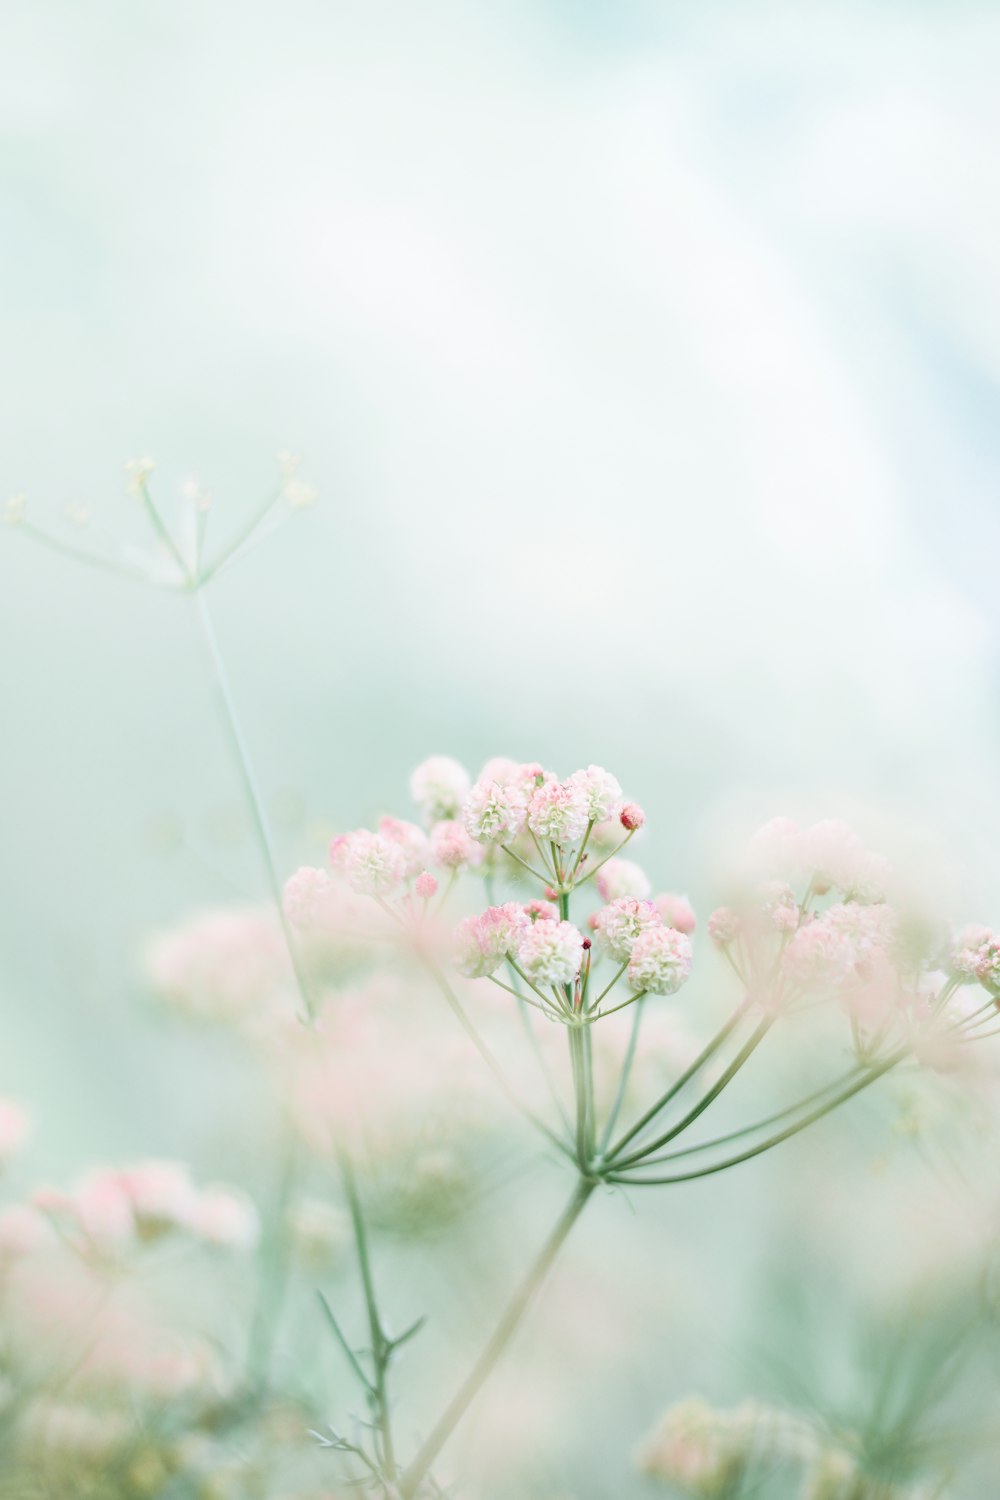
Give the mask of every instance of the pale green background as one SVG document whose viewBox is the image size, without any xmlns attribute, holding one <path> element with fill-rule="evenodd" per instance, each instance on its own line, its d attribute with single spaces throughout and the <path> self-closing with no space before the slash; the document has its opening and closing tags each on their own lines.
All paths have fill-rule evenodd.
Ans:
<svg viewBox="0 0 1000 1500">
<path fill-rule="evenodd" d="M 994 4 L 371 3 L 6 0 L 0 12 L 0 484 L 56 529 L 66 504 L 86 502 L 106 532 L 138 532 L 122 462 L 152 452 L 166 508 L 192 472 L 216 495 L 209 533 L 220 543 L 272 484 L 278 448 L 300 451 L 323 500 L 213 588 L 212 602 L 287 867 L 322 850 L 317 830 L 404 806 L 408 769 L 428 752 L 538 757 L 565 771 L 593 759 L 612 767 L 657 825 L 657 884 L 689 889 L 704 912 L 723 843 L 775 811 L 855 813 L 865 830 L 933 873 L 956 915 L 1000 921 L 997 670 L 1000 455 L 996 403 L 1000 353 L 1000 12 Z M 235 797 L 189 604 L 73 567 L 6 533 L 0 536 L 3 912 L 0 1089 L 32 1102 L 38 1120 L 32 1171 L 65 1171 L 96 1155 L 184 1149 L 211 1123 L 218 1159 L 228 1150 L 214 1100 L 227 1061 L 159 1034 L 144 1012 L 134 953 L 149 928 L 260 882 L 250 842 L 230 826 Z M 179 823 L 218 878 L 191 851 L 158 848 Z"/>
</svg>

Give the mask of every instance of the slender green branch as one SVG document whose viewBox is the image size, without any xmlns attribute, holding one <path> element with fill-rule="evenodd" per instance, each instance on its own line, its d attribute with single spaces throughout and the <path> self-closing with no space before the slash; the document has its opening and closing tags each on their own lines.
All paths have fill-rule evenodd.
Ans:
<svg viewBox="0 0 1000 1500">
<path fill-rule="evenodd" d="M 615 1096 L 600 1141 L 598 1149 L 601 1156 L 606 1152 L 618 1118 L 630 1075 L 637 1047 L 646 996 L 642 996 L 639 1000 L 632 1024 L 628 1045 L 619 1076 Z"/>
<path fill-rule="evenodd" d="M 186 587 L 192 587 L 196 582 L 188 563 L 162 518 L 152 498 L 147 481 L 142 481 L 139 485 L 139 492 L 152 525 L 175 561 L 180 571 Z"/>
<path fill-rule="evenodd" d="M 443 972 L 432 959 L 425 957 L 425 963 L 441 989 L 449 1006 L 510 1103 L 563 1154 L 573 1157 L 569 1147 L 546 1125 L 544 1121 L 521 1101 L 509 1083 L 498 1061 L 469 1018 Z"/>
<path fill-rule="evenodd" d="M 539 874 L 532 866 L 525 861 L 507 845 L 501 845 L 501 847 L 508 856 L 523 868 L 535 879 L 540 881 L 544 885 L 548 885 L 550 881 L 548 876 Z"/>
<path fill-rule="evenodd" d="M 723 1091 L 749 1059 L 773 1025 L 775 1017 L 768 1015 L 760 1021 L 751 1036 L 719 1078 L 693 1107 L 671 1128 L 639 1151 L 623 1158 L 615 1152 L 611 1159 L 618 1168 L 627 1168 L 683 1133 L 712 1103 Z"/>
<path fill-rule="evenodd" d="M 696 1144 L 658 1155 L 644 1157 L 638 1167 L 645 1168 L 689 1157 L 750 1136 L 804 1110 L 825 1096 L 837 1091 L 853 1081 L 863 1069 L 858 1065 L 837 1079 L 783 1109 L 741 1128 Z"/>
<path fill-rule="evenodd" d="M 413 1500 L 433 1463 L 495 1366 L 554 1262 L 560 1249 L 587 1202 L 595 1186 L 593 1182 L 581 1180 L 534 1263 L 502 1315 L 500 1321 L 465 1381 L 403 1475 L 398 1486 L 400 1500 Z"/>
<path fill-rule="evenodd" d="M 370 1388 L 374 1415 L 381 1443 L 381 1455 L 386 1477 L 394 1481 L 397 1472 L 387 1389 L 387 1371 L 392 1348 L 386 1337 L 379 1314 L 363 1216 L 352 1164 L 348 1155 L 343 1152 L 340 1161 L 351 1217 L 364 1292 L 370 1334 L 374 1379 Z"/>
<path fill-rule="evenodd" d="M 316 1008 L 309 979 L 302 965 L 295 939 L 285 914 L 281 886 L 274 860 L 272 842 L 266 816 L 249 753 L 237 713 L 204 591 L 200 589 L 195 596 L 204 643 L 213 674 L 217 696 L 244 794 L 266 876 L 305 1011 L 305 1018 L 310 1021 L 315 1020 Z"/>
<path fill-rule="evenodd" d="M 602 858 L 597 864 L 593 866 L 583 875 L 581 879 L 575 882 L 575 888 L 579 888 L 593 878 L 600 869 L 612 858 L 618 855 L 625 848 L 632 838 L 636 829 L 628 832 L 622 842 Z"/>
<path fill-rule="evenodd" d="M 157 579 L 142 569 L 114 559 L 105 558 L 57 538 L 28 522 L 24 521 L 15 528 L 32 541 L 59 555 L 130 580 L 174 592 L 178 591 L 176 585 Z"/>
<path fill-rule="evenodd" d="M 901 1051 L 882 1064 L 866 1073 L 864 1077 L 832 1101 L 814 1111 L 798 1122 L 746 1151 L 707 1167 L 676 1175 L 646 1179 L 615 1172 L 609 1174 L 607 1181 L 634 1186 L 655 1186 L 681 1183 L 712 1175 L 745 1162 L 784 1142 L 827 1115 L 896 1066 L 906 1053 Z"/>
<path fill-rule="evenodd" d="M 617 1142 L 610 1153 L 611 1158 L 616 1156 L 654 1120 L 699 1072 L 725 1043 L 738 1026 L 752 1005 L 749 995 L 736 1009 L 702 1051 L 666 1091 Z"/>
</svg>

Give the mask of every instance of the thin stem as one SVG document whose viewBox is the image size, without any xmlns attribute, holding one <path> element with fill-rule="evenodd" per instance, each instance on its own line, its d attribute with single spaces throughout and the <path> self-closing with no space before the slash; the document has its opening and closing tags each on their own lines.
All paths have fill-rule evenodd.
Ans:
<svg viewBox="0 0 1000 1500">
<path fill-rule="evenodd" d="M 595 1183 L 581 1180 L 538 1256 L 505 1310 L 495 1330 L 465 1381 L 403 1475 L 398 1487 L 400 1500 L 412 1500 L 431 1466 L 493 1369 L 522 1319 L 594 1189 Z"/>
<path fill-rule="evenodd" d="M 539 1003 L 498 979 L 493 975 L 488 975 L 487 978 L 494 984 L 519 1001 L 523 1005 L 530 1005 L 544 1015 L 551 1016 L 551 1011 L 546 1009 Z"/>
<path fill-rule="evenodd" d="M 684 1132 L 711 1104 L 728 1085 L 748 1060 L 764 1038 L 774 1022 L 774 1016 L 766 1016 L 758 1025 L 750 1037 L 720 1077 L 680 1121 L 641 1150 L 623 1158 L 615 1154 L 612 1159 L 618 1168 L 626 1168 L 641 1160 L 649 1153 L 668 1143 Z"/>
<path fill-rule="evenodd" d="M 57 538 L 28 522 L 21 522 L 16 529 L 31 540 L 57 554 L 119 576 L 154 587 L 176 591 L 176 586 L 157 579 L 140 568 L 92 553 Z"/>
<path fill-rule="evenodd" d="M 609 983 L 589 1008 L 596 1011 L 606 997 L 615 986 L 628 966 L 628 959 L 621 966 Z"/>
<path fill-rule="evenodd" d="M 636 830 L 630 830 L 620 844 L 601 859 L 596 865 L 592 866 L 580 880 L 574 883 L 577 889 L 593 878 L 600 869 L 612 858 L 616 856 L 625 848 L 632 838 Z"/>
<path fill-rule="evenodd" d="M 178 565 L 186 586 L 191 587 L 196 581 L 187 561 L 162 518 L 153 500 L 146 481 L 139 484 L 139 491 L 146 510 L 155 530 Z"/>
<path fill-rule="evenodd" d="M 288 1281 L 290 1245 L 286 1226 L 288 1211 L 298 1173 L 298 1155 L 293 1137 L 289 1134 L 282 1157 L 270 1228 L 262 1258 L 260 1293 L 249 1338 L 248 1373 L 251 1389 L 262 1390 L 266 1387 Z"/>
<path fill-rule="evenodd" d="M 617 1156 L 681 1091 L 697 1074 L 726 1041 L 737 1027 L 752 1004 L 749 995 L 735 1010 L 724 1025 L 689 1066 L 667 1090 L 619 1140 L 612 1149 L 611 1158 Z"/>
<path fill-rule="evenodd" d="M 771 1149 L 797 1134 L 828 1114 L 889 1071 L 906 1055 L 901 1050 L 895 1056 L 871 1071 L 827 1105 L 818 1108 L 802 1120 L 744 1152 L 708 1167 L 681 1174 L 649 1179 L 614 1173 L 609 1175 L 607 1181 L 637 1186 L 654 1186 L 681 1183 L 712 1175 L 749 1160 Z"/>
<path fill-rule="evenodd" d="M 206 583 L 231 561 L 252 536 L 283 496 L 286 487 L 282 487 L 268 499 L 253 515 L 251 519 L 222 555 L 211 564 L 201 573 L 200 580 L 202 584 Z"/>
<path fill-rule="evenodd" d="M 559 1095 L 550 1069 L 543 1052 L 527 1011 L 526 1004 L 535 1004 L 516 991 L 512 991 L 518 1001 L 518 1009 L 522 1024 L 549 1090 L 554 1105 L 566 1130 L 570 1129 L 569 1120 Z"/>
<path fill-rule="evenodd" d="M 592 818 L 588 824 L 574 863 L 568 877 L 568 883 L 572 886 L 575 882 L 575 877 L 585 853 L 587 845 L 593 829 L 595 825 Z"/>
<path fill-rule="evenodd" d="M 611 1015 L 632 1005 L 641 998 L 645 996 L 646 991 L 641 991 L 630 994 L 628 999 L 609 1009 L 593 1013 L 588 1019 L 588 1025 L 592 1024 L 603 1017 Z"/>
<path fill-rule="evenodd" d="M 355 1376 L 362 1388 L 372 1394 L 373 1389 L 371 1381 L 362 1368 L 353 1350 L 347 1340 L 325 1296 L 321 1291 L 317 1291 L 317 1296 L 336 1339 Z"/>
<path fill-rule="evenodd" d="M 305 1020 L 315 1020 L 316 1008 L 308 978 L 302 966 L 294 936 L 285 914 L 281 887 L 272 851 L 272 843 L 266 816 L 246 742 L 240 724 L 204 592 L 200 588 L 195 596 L 204 642 L 213 674 L 218 700 L 251 819 L 251 823 L 305 1011 Z"/>
<path fill-rule="evenodd" d="M 527 863 L 507 845 L 500 846 L 509 857 L 514 860 L 526 870 L 534 879 L 538 880 L 544 885 L 548 885 L 551 879 L 546 875 L 539 874 L 531 865 Z"/>
<path fill-rule="evenodd" d="M 395 1479 L 396 1469 L 386 1379 L 390 1350 L 379 1316 L 365 1228 L 353 1167 L 348 1156 L 343 1154 L 340 1161 L 351 1217 L 365 1297 L 371 1343 L 374 1379 L 371 1389 L 375 1419 L 381 1441 L 383 1466 L 389 1479 Z"/>
<path fill-rule="evenodd" d="M 628 1045 L 619 1078 L 614 1099 L 599 1144 L 599 1153 L 602 1157 L 606 1151 L 620 1112 L 636 1051 L 643 1013 L 645 996 L 641 996 L 633 1021 Z"/>
<path fill-rule="evenodd" d="M 798 1113 L 823 1097 L 853 1081 L 862 1070 L 859 1066 L 850 1070 L 844 1075 L 783 1109 L 756 1121 L 752 1124 L 691 1146 L 681 1148 L 671 1152 L 645 1157 L 639 1165 L 644 1168 L 688 1157 L 744 1138 Z"/>
<path fill-rule="evenodd" d="M 429 970 L 441 989 L 448 1004 L 510 1103 L 563 1154 L 573 1156 L 566 1144 L 537 1115 L 521 1102 L 509 1083 L 499 1063 L 467 1015 L 442 970 L 431 959 L 425 959 Z"/>
<path fill-rule="evenodd" d="M 568 1041 L 574 1088 L 576 1116 L 575 1121 L 576 1159 L 582 1173 L 587 1170 L 587 1121 L 586 1090 L 581 1045 L 581 1029 L 575 1026 L 568 1028 Z"/>
</svg>

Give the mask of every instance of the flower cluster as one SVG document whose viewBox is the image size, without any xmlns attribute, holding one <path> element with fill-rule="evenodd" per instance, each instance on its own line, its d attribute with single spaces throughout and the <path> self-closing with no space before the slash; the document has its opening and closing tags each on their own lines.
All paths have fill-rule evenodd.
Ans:
<svg viewBox="0 0 1000 1500">
<path fill-rule="evenodd" d="M 29 1203 L 13 1205 L 0 1214 L 0 1254 L 27 1253 L 47 1242 L 52 1230 L 83 1253 L 120 1254 L 140 1244 L 148 1244 L 172 1234 L 186 1234 L 213 1248 L 248 1249 L 256 1242 L 259 1227 L 255 1207 L 242 1193 L 223 1185 L 197 1188 L 182 1162 L 153 1160 L 126 1167 L 95 1170 L 85 1175 L 69 1190 L 47 1187 L 36 1188 Z"/>
</svg>

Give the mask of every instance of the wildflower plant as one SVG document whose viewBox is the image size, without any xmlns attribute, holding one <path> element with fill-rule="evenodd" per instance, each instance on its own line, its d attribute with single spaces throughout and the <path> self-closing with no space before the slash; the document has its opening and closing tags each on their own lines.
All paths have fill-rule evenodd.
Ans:
<svg viewBox="0 0 1000 1500">
<path fill-rule="evenodd" d="M 696 970 L 696 916 L 684 894 L 657 890 L 655 851 L 640 864 L 635 858 L 641 839 L 651 841 L 643 809 L 606 769 L 592 764 L 560 776 L 540 763 L 490 759 L 474 779 L 456 759 L 439 754 L 418 764 L 409 782 L 413 807 L 332 839 L 327 867 L 303 866 L 283 878 L 206 598 L 208 585 L 266 530 L 279 505 L 287 512 L 313 499 L 287 460 L 278 493 L 221 555 L 205 551 L 209 502 L 197 486 L 185 494 L 185 537 L 174 534 L 154 502 L 148 462 L 130 467 L 132 487 L 150 524 L 156 549 L 144 564 L 132 557 L 100 557 L 41 532 L 29 522 L 22 500 L 9 507 L 8 520 L 28 537 L 85 561 L 193 597 L 202 628 L 203 649 L 275 911 L 265 922 L 210 922 L 197 943 L 160 946 L 155 956 L 162 987 L 194 1014 L 253 1015 L 260 1027 L 257 962 L 240 967 L 248 949 L 285 974 L 297 1013 L 297 1045 L 320 1070 L 314 1092 L 322 1096 L 322 1053 L 342 1020 L 329 1004 L 320 956 L 339 912 L 355 953 L 398 953 L 440 994 L 466 1048 L 453 1071 L 469 1072 L 478 1060 L 566 1177 L 566 1200 L 480 1355 L 420 1444 L 407 1443 L 390 1388 L 395 1361 L 421 1331 L 419 1309 L 399 1328 L 389 1321 L 376 1283 L 368 1186 L 357 1139 L 371 1146 L 367 1120 L 335 1114 L 326 1123 L 344 1195 L 368 1329 L 363 1348 L 346 1335 L 337 1308 L 322 1300 L 322 1315 L 356 1384 L 364 1415 L 313 1432 L 322 1449 L 340 1456 L 344 1480 L 396 1500 L 443 1493 L 433 1466 L 490 1374 L 594 1192 L 676 1186 L 738 1168 L 817 1124 L 895 1069 L 926 1063 L 951 1067 L 973 1043 L 995 1034 L 1000 1003 L 1000 939 L 991 930 L 963 928 L 952 939 L 892 900 L 892 872 L 847 826 L 833 821 L 803 827 L 777 818 L 753 838 L 742 879 L 706 923 L 708 940 L 726 960 L 739 994 L 726 1018 L 665 1084 L 637 1098 L 633 1074 L 642 1081 L 642 1030 L 660 1014 L 696 1009 L 686 986 Z M 806 1014 L 818 1026 L 822 1010 L 839 1017 L 851 1063 L 819 1085 L 723 1133 L 703 1134 L 703 1119 L 774 1033 Z M 162 1222 L 198 1225 L 201 1236 L 248 1247 L 256 1234 L 237 1197 L 200 1197 L 197 1212 L 169 1172 L 149 1170 L 112 1178 L 133 1234 L 158 1236 Z M 490 1043 L 484 1021 L 493 995 L 525 1044 L 514 1072 Z M 81 1208 L 92 1202 L 94 1187 L 43 1204 L 52 1222 L 85 1227 Z M 255 1341 L 252 1388 L 266 1384 L 274 1332 L 269 1311 Z M 263 1225 L 262 1254 L 283 1269 L 287 1224 Z M 603 1030 L 629 1025 L 608 1081 Z M 290 1072 L 293 1116 L 306 1087 L 303 1073 Z M 569 1091 L 551 1060 L 556 1045 L 565 1056 Z M 184 1209 L 155 1196 L 175 1189 L 186 1199 Z M 269 1049 L 278 1033 L 266 1019 L 261 1033 Z M 671 1444 L 692 1415 L 667 1430 Z M 697 1456 L 699 1441 L 688 1434 L 686 1452 Z"/>
</svg>

